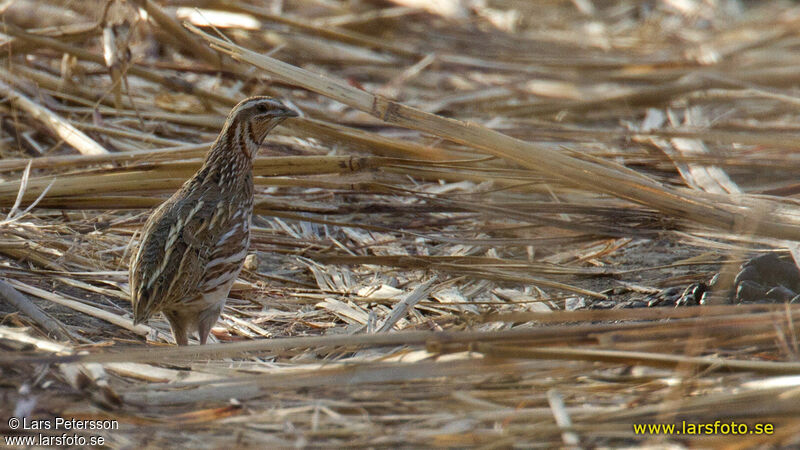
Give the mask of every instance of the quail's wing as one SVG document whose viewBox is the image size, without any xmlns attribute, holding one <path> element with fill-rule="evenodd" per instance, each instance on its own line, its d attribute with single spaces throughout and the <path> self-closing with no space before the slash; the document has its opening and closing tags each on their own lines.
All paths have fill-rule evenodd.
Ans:
<svg viewBox="0 0 800 450">
<path fill-rule="evenodd" d="M 213 188 L 191 189 L 188 183 L 186 187 L 179 191 L 156 210 L 145 225 L 141 244 L 133 258 L 130 274 L 130 283 L 135 322 L 142 322 L 164 307 L 183 301 L 190 301 L 201 294 L 199 285 L 212 252 L 210 248 L 213 244 L 214 235 L 205 231 L 213 221 L 220 195 Z"/>
<path fill-rule="evenodd" d="M 227 295 L 227 290 L 219 292 L 225 285 L 229 288 L 240 271 L 248 249 L 250 237 L 250 220 L 252 212 L 252 201 L 247 201 L 245 196 L 245 201 L 238 201 L 242 198 L 234 198 L 229 201 L 218 202 L 210 220 L 198 229 L 195 234 L 196 238 L 205 242 L 208 253 L 203 273 L 199 281 L 198 288 L 204 295 L 216 292 L 221 295 Z"/>
</svg>

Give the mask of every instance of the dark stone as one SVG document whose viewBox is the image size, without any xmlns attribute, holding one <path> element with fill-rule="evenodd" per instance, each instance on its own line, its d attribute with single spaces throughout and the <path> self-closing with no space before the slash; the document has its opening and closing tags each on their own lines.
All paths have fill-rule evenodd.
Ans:
<svg viewBox="0 0 800 450">
<path fill-rule="evenodd" d="M 756 282 L 748 280 L 744 280 L 737 286 L 736 293 L 736 302 L 751 302 L 765 297 L 767 289 L 760 284 Z"/>
<path fill-rule="evenodd" d="M 795 297 L 797 293 L 785 287 L 786 286 L 779 285 L 769 290 L 766 294 L 767 298 L 775 300 L 782 302 L 788 301 Z"/>
<path fill-rule="evenodd" d="M 770 286 L 782 285 L 794 290 L 800 290 L 800 272 L 791 258 L 781 258 L 777 253 L 771 252 L 756 257 L 743 264 L 742 269 L 736 278 L 735 285 L 738 285 L 740 281 L 749 280 L 756 281 L 763 285 Z"/>
<path fill-rule="evenodd" d="M 768 252 L 770 253 L 765 253 L 752 258 L 743 264 L 742 263 L 742 268 L 753 266 L 758 267 L 766 266 L 768 267 L 776 263 L 780 262 L 780 258 L 777 254 L 773 252 Z"/>
<path fill-rule="evenodd" d="M 736 276 L 734 282 L 734 286 L 738 286 L 744 281 L 751 281 L 760 282 L 762 278 L 760 273 L 756 267 L 750 266 L 745 266 Z"/>
<path fill-rule="evenodd" d="M 761 298 L 759 299 L 747 301 L 743 301 L 740 303 L 745 304 L 772 304 L 779 303 L 775 301 L 775 300 L 767 298 Z"/>
<path fill-rule="evenodd" d="M 700 304 L 700 301 L 703 295 L 707 290 L 707 285 L 704 283 L 694 283 L 686 288 L 679 299 L 677 301 L 676 306 L 695 306 Z"/>
</svg>

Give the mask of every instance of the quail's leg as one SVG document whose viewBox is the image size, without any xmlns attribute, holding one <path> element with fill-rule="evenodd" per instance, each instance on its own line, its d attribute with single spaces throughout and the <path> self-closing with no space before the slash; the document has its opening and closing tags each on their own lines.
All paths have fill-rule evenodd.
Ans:
<svg viewBox="0 0 800 450">
<path fill-rule="evenodd" d="M 179 346 L 184 346 L 188 345 L 187 326 L 188 322 L 185 317 L 178 313 L 173 311 L 167 312 L 165 310 L 164 314 L 169 321 L 174 339 Z"/>
<path fill-rule="evenodd" d="M 206 344 L 207 338 L 213 325 L 217 322 L 221 313 L 222 304 L 216 305 L 201 312 L 198 319 L 198 333 L 201 345 Z"/>
</svg>

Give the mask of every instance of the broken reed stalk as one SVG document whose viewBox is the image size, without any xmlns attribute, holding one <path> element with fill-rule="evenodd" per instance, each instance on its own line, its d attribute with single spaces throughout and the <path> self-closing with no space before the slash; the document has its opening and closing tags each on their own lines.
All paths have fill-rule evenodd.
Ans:
<svg viewBox="0 0 800 450">
<path fill-rule="evenodd" d="M 30 164 L 32 168 L 47 168 L 51 169 L 71 167 L 81 167 L 112 162 L 118 163 L 153 162 L 163 159 L 182 159 L 199 158 L 203 156 L 211 146 L 211 142 L 201 144 L 190 144 L 159 149 L 117 153 L 111 153 L 103 155 L 75 155 L 43 156 L 35 158 L 12 158 L 0 160 L 0 171 L 14 171 L 23 169 Z"/>
<path fill-rule="evenodd" d="M 125 168 L 100 169 L 79 173 L 32 178 L 26 184 L 23 200 L 29 201 L 36 198 L 45 188 L 50 187 L 46 201 L 64 197 L 106 193 L 162 191 L 180 187 L 201 165 L 201 161 L 181 161 L 143 164 Z M 292 156 L 288 157 L 262 158 L 254 160 L 254 176 L 271 177 L 295 175 L 313 175 L 355 172 L 376 168 L 393 161 L 386 158 L 374 157 L 330 156 Z M 0 205 L 6 204 L 10 205 L 14 202 L 22 184 L 22 180 L 0 183 Z"/>
<path fill-rule="evenodd" d="M 453 361 L 422 361 L 407 363 L 363 363 L 347 367 L 317 368 L 301 370 L 288 373 L 265 373 L 254 375 L 244 375 L 225 379 L 188 382 L 177 381 L 169 384 L 176 389 L 163 390 L 150 388 L 145 390 L 131 391 L 124 394 L 125 401 L 138 405 L 172 405 L 202 401 L 222 401 L 232 398 L 249 398 L 263 395 L 264 390 L 312 388 L 343 386 L 362 386 L 375 383 L 410 382 L 421 379 L 451 377 L 460 378 L 476 374 L 489 375 L 518 374 L 535 370 L 534 365 L 527 361 L 504 361 L 469 358 Z"/>
<path fill-rule="evenodd" d="M 0 298 L 8 303 L 24 315 L 28 317 L 44 329 L 50 335 L 61 341 L 70 341 L 70 333 L 62 324 L 44 312 L 31 301 L 4 280 L 0 279 Z"/>
<path fill-rule="evenodd" d="M 64 357 L 34 357 L 15 355 L 0 355 L 0 363 L 23 362 L 94 362 L 98 363 L 121 362 L 172 362 L 182 359 L 221 358 L 252 352 L 277 352 L 300 348 L 347 347 L 379 347 L 403 345 L 414 346 L 426 346 L 430 351 L 435 352 L 453 345 L 467 346 L 477 343 L 499 343 L 503 345 L 548 343 L 552 345 L 554 339 L 564 344 L 611 342 L 625 337 L 625 333 L 636 333 L 628 337 L 635 341 L 641 341 L 641 334 L 649 335 L 656 331 L 670 337 L 685 336 L 693 331 L 711 334 L 723 331 L 732 335 L 739 335 L 743 329 L 750 335 L 766 332 L 775 333 L 784 332 L 783 328 L 794 330 L 796 320 L 787 323 L 790 317 L 796 319 L 800 308 L 793 308 L 782 311 L 765 312 L 713 317 L 703 317 L 702 312 L 698 312 L 699 317 L 682 318 L 668 322 L 636 322 L 571 325 L 546 325 L 534 327 L 519 327 L 512 329 L 496 331 L 468 331 L 440 332 L 420 331 L 339 336 L 335 335 L 306 337 L 281 338 L 187 347 L 159 348 L 145 348 L 117 353 L 103 350 L 93 354 Z M 773 372 L 800 373 L 800 363 L 785 363 L 765 362 L 759 367 Z"/>
<path fill-rule="evenodd" d="M 499 133 L 477 124 L 464 122 L 428 113 L 350 86 L 344 83 L 260 54 L 235 44 L 210 35 L 190 24 L 184 25 L 210 42 L 212 47 L 225 53 L 236 59 L 259 67 L 280 80 L 324 95 L 389 123 L 426 132 L 515 162 L 535 171 L 560 178 L 565 182 L 590 190 L 595 190 L 657 209 L 664 213 L 725 231 L 737 231 L 744 222 L 755 234 L 784 239 L 800 240 L 800 226 L 784 221 L 772 221 L 764 217 L 763 212 L 741 208 L 739 201 L 723 202 L 724 196 L 708 196 L 701 192 L 671 189 L 639 173 L 620 165 L 584 155 L 580 158 L 552 150 Z"/>
<path fill-rule="evenodd" d="M 41 123 L 57 136 L 80 152 L 85 155 L 101 155 L 109 153 L 105 148 L 69 123 L 68 121 L 46 108 L 32 101 L 24 95 L 13 88 L 4 81 L 0 81 L 0 94 L 9 100 L 13 105 L 26 112 Z M 8 80 L 14 77 L 4 69 L 0 68 L 0 78 Z"/>
<path fill-rule="evenodd" d="M 181 45 L 187 50 L 213 67 L 218 67 L 221 63 L 221 59 L 219 55 L 200 42 L 186 31 L 177 20 L 167 13 L 157 4 L 150 0 L 133 0 L 134 4 L 146 11 L 150 18 L 167 32 L 176 38 L 175 41 Z"/>
<path fill-rule="evenodd" d="M 640 365 L 671 368 L 686 367 L 691 367 L 697 370 L 713 368 L 731 371 L 742 371 L 779 374 L 787 373 L 800 374 L 800 363 L 776 363 L 768 361 L 733 360 L 713 356 L 697 357 L 646 352 L 579 348 L 551 347 L 530 348 L 482 343 L 477 343 L 471 349 L 490 357 L 518 359 L 551 359 L 580 360 L 596 362 L 606 362 L 630 365 Z"/>
<path fill-rule="evenodd" d="M 143 66 L 132 64 L 127 69 L 128 75 L 134 75 L 165 86 L 178 92 L 183 92 L 195 95 L 201 98 L 227 106 L 235 105 L 237 100 L 202 89 L 177 77 L 163 75 Z M 46 47 L 72 55 L 79 59 L 105 65 L 103 56 L 78 47 L 68 45 L 56 39 L 32 34 L 12 24 L 4 22 L 0 26 L 3 32 L 16 38 L 23 42 L 32 44 L 33 48 Z"/>
<path fill-rule="evenodd" d="M 364 47 L 379 49 L 409 57 L 421 57 L 411 46 L 396 43 L 392 43 L 344 28 L 333 26 L 320 27 L 292 17 L 286 14 L 272 14 L 267 9 L 254 6 L 232 3 L 228 1 L 213 0 L 192 1 L 193 6 L 232 11 L 250 15 L 263 20 L 289 26 L 309 34 L 332 40 Z"/>
</svg>

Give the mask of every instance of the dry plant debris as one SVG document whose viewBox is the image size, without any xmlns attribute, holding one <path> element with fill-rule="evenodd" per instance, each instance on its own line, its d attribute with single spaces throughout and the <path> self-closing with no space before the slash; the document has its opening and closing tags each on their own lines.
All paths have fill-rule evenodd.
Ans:
<svg viewBox="0 0 800 450">
<path fill-rule="evenodd" d="M 733 0 L 577 1 L 532 2 L 505 0 L 282 1 L 22 0 L 0 3 L 0 206 L 0 367 L 3 403 L 16 415 L 119 420 L 120 429 L 102 432 L 108 447 L 384 447 L 578 447 L 648 445 L 740 448 L 799 445 L 797 306 L 791 303 L 730 304 L 737 269 L 753 255 L 773 253 L 800 259 L 796 147 L 800 146 L 798 29 L 800 10 L 793 2 L 746 3 Z M 165 319 L 132 326 L 126 265 L 147 213 L 196 170 L 230 107 L 246 96 L 279 96 L 304 114 L 273 131 L 255 163 L 257 194 L 251 253 L 208 346 L 173 347 Z M 772 423 L 775 432 L 767 435 L 640 435 L 634 423 Z M 717 274 L 714 295 L 697 307 L 642 307 L 683 301 Z"/>
</svg>

